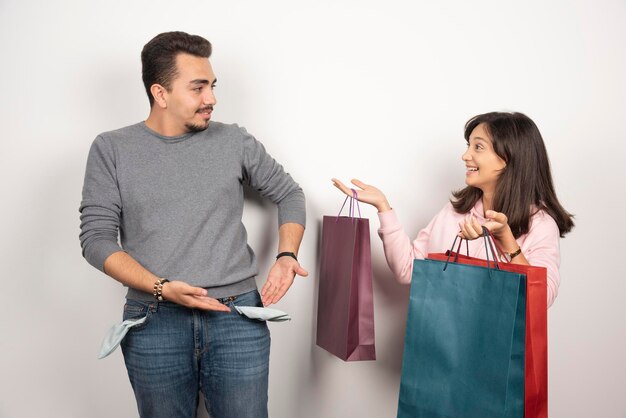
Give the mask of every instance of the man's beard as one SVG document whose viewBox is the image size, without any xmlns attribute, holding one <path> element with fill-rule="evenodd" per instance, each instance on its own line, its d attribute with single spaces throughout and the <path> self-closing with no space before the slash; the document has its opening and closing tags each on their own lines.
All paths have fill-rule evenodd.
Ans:
<svg viewBox="0 0 626 418">
<path fill-rule="evenodd" d="M 190 123 L 186 123 L 185 126 L 186 127 L 188 132 L 199 132 L 203 131 L 207 128 L 209 124 L 209 120 L 205 120 L 207 121 L 202 125 Z M 213 111 L 213 105 L 209 105 L 207 106 L 202 108 L 197 111 L 197 113 L 201 113 L 207 110 L 209 110 Z"/>
<path fill-rule="evenodd" d="M 199 125 L 190 123 L 186 123 L 185 126 L 187 130 L 187 132 L 200 132 L 206 130 L 209 124 L 208 121 L 203 125 Z"/>
</svg>

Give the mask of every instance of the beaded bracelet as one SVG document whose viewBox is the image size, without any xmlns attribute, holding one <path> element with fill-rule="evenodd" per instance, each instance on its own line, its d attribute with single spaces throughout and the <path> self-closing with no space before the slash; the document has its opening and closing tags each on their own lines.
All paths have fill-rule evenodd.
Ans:
<svg viewBox="0 0 626 418">
<path fill-rule="evenodd" d="M 164 301 L 164 299 L 162 295 L 162 289 L 164 284 L 168 282 L 169 282 L 169 280 L 164 278 L 159 278 L 154 284 L 153 291 L 153 295 L 157 301 Z"/>
</svg>

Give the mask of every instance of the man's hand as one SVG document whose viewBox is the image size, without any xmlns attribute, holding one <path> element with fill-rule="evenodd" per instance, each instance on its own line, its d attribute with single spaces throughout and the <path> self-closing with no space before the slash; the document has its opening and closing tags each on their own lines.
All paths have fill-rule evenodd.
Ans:
<svg viewBox="0 0 626 418">
<path fill-rule="evenodd" d="M 199 287 L 194 287 L 182 281 L 171 281 L 163 284 L 162 293 L 164 299 L 189 308 L 196 309 L 216 311 L 230 312 L 230 308 L 215 299 L 208 296 L 207 290 Z"/>
<path fill-rule="evenodd" d="M 292 284 L 296 274 L 304 277 L 308 276 L 308 272 L 301 267 L 298 261 L 288 256 L 284 256 L 277 259 L 275 263 L 270 270 L 265 284 L 262 289 L 261 294 L 263 305 L 266 306 L 276 303 L 283 297 Z"/>
</svg>

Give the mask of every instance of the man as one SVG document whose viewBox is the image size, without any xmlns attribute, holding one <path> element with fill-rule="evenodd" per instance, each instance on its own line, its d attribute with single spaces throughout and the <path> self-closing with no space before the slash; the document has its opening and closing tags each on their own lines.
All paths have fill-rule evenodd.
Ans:
<svg viewBox="0 0 626 418">
<path fill-rule="evenodd" d="M 120 344 L 141 417 L 195 417 L 199 390 L 203 392 L 207 409 L 213 418 L 232 417 L 266 418 L 270 333 L 265 323 L 251 320 L 238 314 L 232 306 L 261 306 L 279 302 L 293 282 L 295 274 L 307 276 L 296 257 L 305 226 L 304 196 L 301 189 L 255 138 L 238 126 L 209 121 L 216 102 L 213 90 L 217 81 L 210 64 L 211 44 L 204 38 L 180 32 L 161 33 L 146 44 L 142 52 L 142 75 L 151 108 L 147 121 L 97 136 L 89 153 L 81 206 L 81 243 L 84 257 L 94 266 L 128 287 L 123 319 L 146 318 L 144 322 L 131 329 Z M 259 295 L 254 279 L 258 272 L 254 254 L 246 241 L 246 231 L 241 221 L 244 182 L 278 205 L 279 231 L 278 256 Z M 116 243 L 119 229 L 121 246 Z"/>
</svg>

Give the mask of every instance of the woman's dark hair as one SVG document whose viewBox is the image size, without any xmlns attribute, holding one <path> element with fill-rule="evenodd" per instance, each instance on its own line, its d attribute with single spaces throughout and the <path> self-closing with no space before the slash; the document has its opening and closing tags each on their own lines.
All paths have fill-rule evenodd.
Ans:
<svg viewBox="0 0 626 418">
<path fill-rule="evenodd" d="M 142 69 L 142 78 L 151 106 L 155 102 L 150 90 L 152 85 L 158 84 L 164 87 L 167 91 L 171 91 L 171 82 L 177 76 L 176 60 L 177 54 L 184 53 L 205 58 L 209 58 L 212 52 L 212 47 L 209 41 L 199 36 L 176 31 L 178 32 L 168 32 L 162 33 L 156 36 L 145 45 L 141 53 Z"/>
<path fill-rule="evenodd" d="M 508 219 L 509 225 L 515 237 L 528 233 L 530 225 L 531 207 L 547 212 L 557 223 L 561 238 L 574 227 L 573 216 L 565 210 L 557 199 L 553 184 L 548 156 L 541 134 L 533 121 L 522 113 L 491 112 L 473 117 L 466 123 L 464 137 L 468 141 L 473 130 L 479 125 L 483 125 L 491 137 L 495 153 L 506 162 L 506 166 L 500 173 L 493 198 L 493 210 L 504 213 Z M 467 213 L 482 196 L 482 190 L 468 185 L 463 189 L 453 192 L 452 205 L 457 213 Z"/>
</svg>

